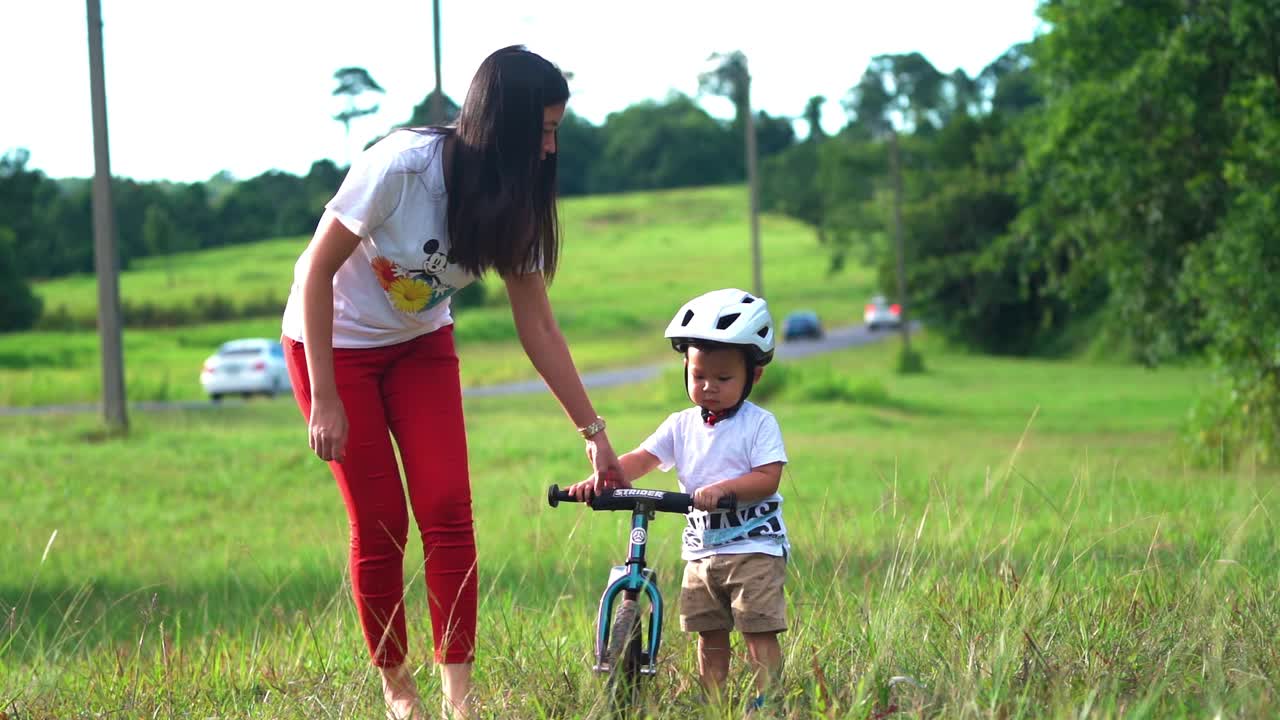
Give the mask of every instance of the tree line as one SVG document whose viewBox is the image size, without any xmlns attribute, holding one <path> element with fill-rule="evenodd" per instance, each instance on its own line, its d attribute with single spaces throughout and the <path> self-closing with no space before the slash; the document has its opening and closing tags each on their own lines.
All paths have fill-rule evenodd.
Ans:
<svg viewBox="0 0 1280 720">
<path fill-rule="evenodd" d="M 798 112 L 809 132 L 799 140 L 791 118 L 756 113 L 764 208 L 810 222 L 836 273 L 852 258 L 879 266 L 883 290 L 894 291 L 890 234 L 890 141 L 900 148 L 908 305 L 932 327 L 954 341 L 988 352 L 1019 354 L 1052 351 L 1082 334 L 1105 334 L 1128 344 L 1136 358 L 1152 365 L 1189 354 L 1209 356 L 1220 371 L 1221 387 L 1196 409 L 1201 449 L 1223 455 L 1243 446 L 1280 449 L 1280 282 L 1280 85 L 1280 0 L 1161 0 L 1118 4 L 1102 0 L 1045 0 L 1038 9 L 1046 28 L 1035 40 L 1012 47 L 975 76 L 940 71 L 918 52 L 876 56 L 841 99 L 848 123 L 828 137 L 817 121 L 826 98 L 816 97 Z M 690 96 L 674 95 L 614 112 L 599 127 L 569 112 L 561 128 L 561 190 L 566 196 L 742 181 L 742 118 L 714 119 Z M 122 263 L 141 256 L 310 232 L 323 204 L 341 181 L 342 169 L 322 160 L 304 178 L 274 171 L 239 183 L 224 177 L 189 185 L 115 180 Z M 26 288 L 21 280 L 92 270 L 92 251 L 88 181 L 54 180 L 26 167 L 27 157 L 19 150 L 0 159 L 0 288 Z M 7 327 L 22 327 L 22 300 L 2 300 Z M 407 124 L 425 124 L 428 96 Z"/>
<path fill-rule="evenodd" d="M 240 181 L 223 172 L 202 183 L 144 182 L 118 177 L 112 179 L 121 269 L 144 257 L 251 242 L 271 237 L 310 234 L 325 204 L 338 188 L 347 170 L 328 160 L 319 160 L 302 176 L 274 170 Z M 740 131 L 735 122 L 713 118 L 690 96 L 674 95 L 662 101 L 641 102 L 609 116 L 600 126 L 568 112 L 560 131 L 559 175 L 562 195 L 578 195 L 738 182 L 745 176 Z M 40 317 L 40 307 L 27 283 L 72 274 L 93 272 L 92 198 L 91 179 L 55 179 L 30 166 L 30 152 L 18 147 L 0 156 L 0 288 L 0 331 L 30 328 Z M 791 120 L 761 113 L 757 125 L 763 154 L 778 153 L 796 142 Z M 428 95 L 402 126 L 425 126 L 432 98 Z M 345 123 L 362 111 L 346 110 L 336 118 Z M 447 115 L 456 115 L 457 105 L 445 98 Z M 346 68 L 338 73 L 349 77 L 354 69 Z"/>
<path fill-rule="evenodd" d="M 889 136 L 901 133 L 908 303 L 931 327 L 954 341 L 988 352 L 1018 354 L 1053 351 L 1086 336 L 1111 336 L 1148 366 L 1190 356 L 1210 359 L 1217 382 L 1192 411 L 1187 436 L 1199 457 L 1221 462 L 1249 451 L 1264 462 L 1280 459 L 1280 184 L 1280 0 L 1161 0 L 1120 4 L 1096 0 L 1048 0 L 1038 10 L 1049 29 L 1031 42 L 1013 47 L 974 78 L 940 72 L 918 54 L 879 55 L 842 101 L 851 120 L 836 138 L 816 135 L 766 161 L 763 176 L 767 206 L 813 223 L 837 270 L 851 253 L 878 264 L 883 288 L 893 291 L 893 254 L 888 242 L 891 180 L 888 163 Z"/>
</svg>

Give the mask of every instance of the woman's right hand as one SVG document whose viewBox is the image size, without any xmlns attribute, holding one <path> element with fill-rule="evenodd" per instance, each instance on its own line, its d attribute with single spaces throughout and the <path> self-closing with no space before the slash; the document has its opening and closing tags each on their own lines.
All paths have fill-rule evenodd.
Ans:
<svg viewBox="0 0 1280 720">
<path fill-rule="evenodd" d="M 343 462 L 345 458 L 345 449 L 348 433 L 348 423 L 343 404 L 338 397 L 330 399 L 313 398 L 308 426 L 310 446 L 319 458 L 325 461 Z"/>
<path fill-rule="evenodd" d="M 591 491 L 592 495 L 598 495 L 605 489 L 630 487 L 620 462 L 608 439 L 606 432 L 602 430 L 587 440 L 586 445 L 586 453 L 594 471 L 592 476 L 589 480 L 592 484 Z"/>
<path fill-rule="evenodd" d="M 567 488 L 567 492 L 571 497 L 580 502 L 589 502 L 595 496 L 594 487 L 594 476 L 572 485 Z"/>
</svg>

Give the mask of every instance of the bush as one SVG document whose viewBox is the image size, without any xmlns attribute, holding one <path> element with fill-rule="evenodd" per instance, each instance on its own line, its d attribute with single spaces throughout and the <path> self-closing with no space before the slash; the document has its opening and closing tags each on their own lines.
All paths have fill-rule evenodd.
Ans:
<svg viewBox="0 0 1280 720">
<path fill-rule="evenodd" d="M 915 350 L 908 349 L 904 347 L 899 350 L 897 361 L 897 372 L 900 374 L 917 374 L 924 373 L 926 370 L 922 354 Z"/>
<path fill-rule="evenodd" d="M 64 303 L 51 310 L 44 310 L 34 325 L 34 329 L 42 331 L 70 331 L 80 329 L 85 329 L 69 311 Z M 95 322 L 91 327 L 97 327 Z"/>
<path fill-rule="evenodd" d="M 883 407 L 894 404 L 887 387 L 880 380 L 851 378 L 830 367 L 818 366 L 799 367 L 782 364 L 772 364 L 767 366 L 760 382 L 753 386 L 749 399 L 756 404 L 764 406 L 773 400 L 783 397 L 812 402 L 839 402 L 859 405 Z M 663 403 L 678 407 L 690 403 L 684 387 L 684 370 L 680 365 L 674 365 L 662 373 L 659 383 L 658 399 Z"/>
<path fill-rule="evenodd" d="M 766 367 L 760 382 L 754 385 L 749 399 L 757 404 L 763 405 L 771 399 L 781 394 L 789 385 L 793 384 L 793 379 L 797 372 L 794 368 L 779 364 L 771 364 Z"/>
<path fill-rule="evenodd" d="M 1247 396 L 1221 376 L 1190 408 L 1184 428 L 1183 441 L 1190 455 L 1189 460 L 1195 467 L 1225 470 L 1247 461 L 1262 465 L 1274 464 L 1280 454 L 1280 427 L 1274 409 L 1280 401 L 1274 394 L 1256 392 L 1251 396 Z"/>
<path fill-rule="evenodd" d="M 0 227 L 0 332 L 22 331 L 31 328 L 37 321 L 41 312 L 42 303 L 39 297 L 35 295 L 27 281 L 19 275 L 14 235 L 8 228 Z"/>
<path fill-rule="evenodd" d="M 881 406 L 888 404 L 890 398 L 888 390 L 879 380 L 867 380 L 855 381 L 851 378 L 844 376 L 829 368 L 816 369 L 796 390 L 800 397 L 806 400 L 818 402 L 841 402 L 860 405 Z"/>
<path fill-rule="evenodd" d="M 477 280 L 457 291 L 450 299 L 451 310 L 457 311 L 472 307 L 482 307 L 488 302 L 487 289 L 481 279 Z"/>
</svg>

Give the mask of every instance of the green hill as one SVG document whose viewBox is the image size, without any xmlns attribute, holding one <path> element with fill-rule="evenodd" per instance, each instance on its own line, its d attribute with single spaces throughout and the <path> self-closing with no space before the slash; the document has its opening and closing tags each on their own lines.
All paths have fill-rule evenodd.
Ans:
<svg viewBox="0 0 1280 720">
<path fill-rule="evenodd" d="M 683 300 L 707 290 L 733 285 L 749 290 L 752 284 L 746 194 L 742 187 L 730 186 L 567 199 L 561 206 L 565 241 L 561 269 L 550 292 L 557 314 L 582 371 L 663 358 L 670 352 L 660 338 L 662 329 Z M 178 319 L 199 316 L 200 305 L 226 309 L 227 321 L 180 324 L 172 327 L 125 328 L 125 344 L 128 392 L 131 400 L 201 398 L 197 379 L 201 362 L 220 342 L 241 336 L 278 336 L 280 311 L 292 279 L 293 264 L 308 238 L 293 237 L 141 261 L 120 276 L 121 303 Z M 814 309 L 828 326 L 859 322 L 862 302 L 872 290 L 872 272 L 852 267 L 828 275 L 828 257 L 809 226 L 783 217 L 767 215 L 761 221 L 765 293 L 779 319 L 795 308 Z M 99 398 L 98 341 L 92 330 L 32 332 L 0 336 L 0 406 L 93 401 Z M 464 383 L 471 386 L 534 376 L 517 343 L 499 279 L 487 277 L 484 303 L 458 312 L 458 340 L 463 349 Z M 90 326 L 96 314 L 96 285 L 93 276 L 79 276 L 41 283 L 36 288 L 49 311 Z"/>
</svg>

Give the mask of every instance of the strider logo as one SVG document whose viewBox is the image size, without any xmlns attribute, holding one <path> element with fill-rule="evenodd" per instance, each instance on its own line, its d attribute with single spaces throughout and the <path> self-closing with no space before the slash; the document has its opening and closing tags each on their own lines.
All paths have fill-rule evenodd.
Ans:
<svg viewBox="0 0 1280 720">
<path fill-rule="evenodd" d="M 647 539 L 647 531 L 643 528 L 635 528 L 631 531 L 630 538 L 630 542 L 634 545 L 642 545 L 646 543 Z"/>
<path fill-rule="evenodd" d="M 663 491 L 631 488 L 632 489 L 617 489 L 613 491 L 613 497 L 626 498 L 631 497 L 635 497 L 657 499 L 661 499 L 665 494 Z"/>
</svg>

